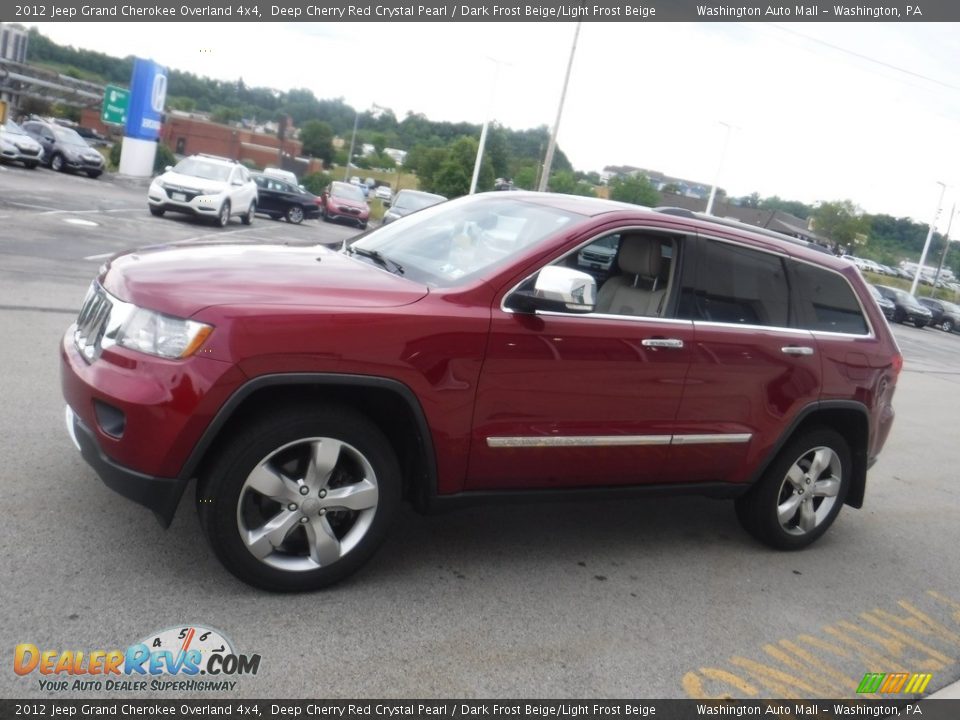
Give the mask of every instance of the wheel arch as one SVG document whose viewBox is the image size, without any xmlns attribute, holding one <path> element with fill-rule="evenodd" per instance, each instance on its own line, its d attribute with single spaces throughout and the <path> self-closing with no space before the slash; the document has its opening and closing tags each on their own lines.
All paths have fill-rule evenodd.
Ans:
<svg viewBox="0 0 960 720">
<path fill-rule="evenodd" d="M 199 440 L 180 473 L 181 480 L 185 481 L 195 477 L 201 482 L 206 466 L 216 457 L 220 447 L 230 435 L 232 428 L 244 423 L 249 417 L 285 407 L 330 404 L 347 405 L 366 415 L 384 433 L 396 455 L 403 478 L 403 496 L 421 507 L 436 492 L 437 472 L 432 436 L 420 403 L 411 389 L 397 380 L 372 376 L 302 373 L 264 375 L 250 380 L 234 393 L 217 413 Z"/>
<path fill-rule="evenodd" d="M 786 444 L 794 437 L 814 427 L 823 426 L 831 428 L 843 436 L 849 447 L 853 463 L 851 481 L 844 504 L 857 508 L 862 507 L 865 495 L 866 475 L 869 464 L 868 454 L 869 434 L 869 415 L 866 407 L 860 402 L 839 400 L 818 402 L 804 409 L 794 420 L 767 455 L 751 479 L 749 485 L 755 484 L 764 474 Z"/>
</svg>

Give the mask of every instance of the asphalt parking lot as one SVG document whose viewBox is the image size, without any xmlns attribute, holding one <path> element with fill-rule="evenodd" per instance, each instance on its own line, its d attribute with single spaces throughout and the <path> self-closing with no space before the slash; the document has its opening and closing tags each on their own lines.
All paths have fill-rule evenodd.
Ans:
<svg viewBox="0 0 960 720">
<path fill-rule="evenodd" d="M 80 458 L 65 433 L 56 348 L 101 261 L 120 249 L 174 240 L 333 243 L 356 234 L 352 228 L 309 220 L 298 227 L 259 217 L 250 228 L 235 220 L 224 230 L 172 216 L 153 218 L 147 212 L 144 187 L 105 176 L 99 180 L 0 166 L 0 439 L 0 578 L 0 644 L 7 659 L 0 671 L 0 697 L 51 697 L 34 676 L 18 677 L 12 670 L 13 647 L 23 642 L 51 649 L 121 649 L 160 629 L 198 624 L 223 630 L 240 652 L 262 655 L 259 673 L 241 678 L 229 697 L 677 698 L 714 696 L 807 698 L 853 696 L 864 672 L 931 672 L 929 693 L 960 678 L 960 500 L 957 422 L 960 417 L 960 336 L 902 326 L 894 329 L 906 359 L 896 396 L 898 418 L 884 452 L 870 476 L 863 510 L 845 509 L 828 534 L 807 551 L 788 554 L 767 550 L 740 531 L 731 504 L 699 497 L 479 508 L 428 518 L 404 511 L 386 545 L 356 577 L 326 592 L 289 596 L 269 595 L 239 583 L 219 565 L 203 539 L 191 502 L 184 501 L 171 529 L 164 531 L 149 512 L 109 491 Z M 141 696 L 119 691 L 94 693 L 101 698 Z"/>
</svg>

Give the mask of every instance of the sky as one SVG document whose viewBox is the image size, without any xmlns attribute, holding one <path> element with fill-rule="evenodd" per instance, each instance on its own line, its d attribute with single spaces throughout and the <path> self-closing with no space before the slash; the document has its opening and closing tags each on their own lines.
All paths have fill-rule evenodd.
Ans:
<svg viewBox="0 0 960 720">
<path fill-rule="evenodd" d="M 709 184 L 715 181 L 733 197 L 757 192 L 810 203 L 849 199 L 867 212 L 909 217 L 926 224 L 935 218 L 943 182 L 947 186 L 936 224 L 942 233 L 960 196 L 960 23 L 587 23 L 581 26 L 557 141 L 576 169 L 601 171 L 606 165 L 630 165 Z M 57 42 L 120 56 L 135 55 L 195 74 L 284 90 L 307 87 L 319 98 L 342 98 L 355 108 L 389 107 L 401 120 L 409 110 L 435 120 L 480 122 L 489 118 L 515 130 L 554 124 L 576 23 L 154 23 L 136 23 L 39 23 L 36 27 Z"/>
</svg>

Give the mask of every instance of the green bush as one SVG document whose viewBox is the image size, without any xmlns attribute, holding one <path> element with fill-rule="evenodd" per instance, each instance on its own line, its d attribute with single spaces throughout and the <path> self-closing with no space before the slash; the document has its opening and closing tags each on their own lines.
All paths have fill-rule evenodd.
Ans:
<svg viewBox="0 0 960 720">
<path fill-rule="evenodd" d="M 302 185 L 310 192 L 319 195 L 333 179 L 325 172 L 319 172 L 306 175 L 302 178 Z"/>
<path fill-rule="evenodd" d="M 158 143 L 154 164 L 154 172 L 159 173 L 163 172 L 166 166 L 171 166 L 175 165 L 177 161 L 175 155 L 167 146 L 162 143 Z"/>
</svg>

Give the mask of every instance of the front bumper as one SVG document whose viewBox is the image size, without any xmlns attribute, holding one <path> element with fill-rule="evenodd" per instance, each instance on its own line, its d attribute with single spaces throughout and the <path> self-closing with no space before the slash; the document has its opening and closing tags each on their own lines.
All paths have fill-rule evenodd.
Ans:
<svg viewBox="0 0 960 720">
<path fill-rule="evenodd" d="M 149 188 L 148 195 L 149 206 L 166 211 L 213 218 L 217 216 L 226 198 L 220 195 L 202 195 L 187 191 L 181 192 L 170 192 L 166 188 L 154 184 Z"/>
<path fill-rule="evenodd" d="M 65 418 L 68 433 L 84 459 L 108 487 L 119 494 L 152 510 L 163 527 L 169 527 L 187 483 L 187 479 L 154 477 L 124 467 L 109 459 L 99 447 L 93 433 L 73 411 L 68 404 L 65 411 Z"/>
</svg>

